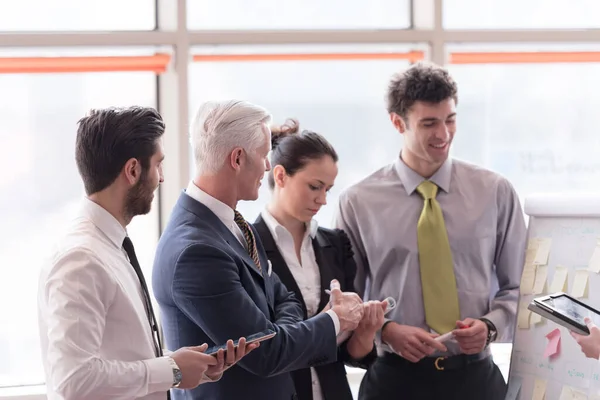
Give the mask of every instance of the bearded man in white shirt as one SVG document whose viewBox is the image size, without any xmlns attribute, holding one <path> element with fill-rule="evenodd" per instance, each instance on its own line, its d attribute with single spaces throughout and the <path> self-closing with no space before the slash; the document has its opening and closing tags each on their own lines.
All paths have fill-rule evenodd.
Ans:
<svg viewBox="0 0 600 400">
<path fill-rule="evenodd" d="M 151 108 L 131 107 L 95 110 L 79 121 L 76 142 L 76 161 L 86 192 L 80 212 L 59 242 L 41 274 L 38 303 L 40 334 L 46 378 L 48 399 L 130 399 L 162 400 L 170 398 L 170 388 L 188 389 L 220 378 L 223 371 L 258 345 L 247 345 L 242 337 L 236 350 L 229 340 L 226 354 L 222 349 L 214 356 L 203 354 L 207 346 L 185 347 L 171 353 L 163 350 L 158 327 L 147 286 L 126 228 L 134 216 L 149 213 L 156 188 L 163 181 L 162 164 L 164 157 L 161 140 L 165 126 L 159 113 Z"/>
</svg>

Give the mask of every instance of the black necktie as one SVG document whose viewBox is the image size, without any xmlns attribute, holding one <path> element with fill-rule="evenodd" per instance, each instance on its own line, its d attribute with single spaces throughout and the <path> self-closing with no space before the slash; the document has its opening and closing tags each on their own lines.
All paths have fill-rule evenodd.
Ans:
<svg viewBox="0 0 600 400">
<path fill-rule="evenodd" d="M 125 250 L 140 282 L 143 294 L 143 299 L 149 322 L 153 339 L 153 343 L 155 348 L 155 356 L 160 357 L 163 355 L 161 339 L 158 330 L 158 326 L 147 285 L 144 277 L 131 240 L 127 235 L 123 242 L 123 247 Z M 170 393 L 168 390 L 167 395 L 167 399 L 170 399 Z"/>
</svg>

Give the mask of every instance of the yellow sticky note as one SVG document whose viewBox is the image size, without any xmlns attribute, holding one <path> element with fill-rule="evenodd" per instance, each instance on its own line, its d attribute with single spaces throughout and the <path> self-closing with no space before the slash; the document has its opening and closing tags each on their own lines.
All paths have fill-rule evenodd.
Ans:
<svg viewBox="0 0 600 400">
<path fill-rule="evenodd" d="M 533 265 L 534 263 L 538 247 L 536 246 L 537 247 L 532 247 L 527 249 L 526 251 L 525 258 L 525 266 L 529 265 Z"/>
<path fill-rule="evenodd" d="M 546 391 L 547 381 L 542 379 L 536 378 L 533 391 L 532 400 L 544 400 Z"/>
<path fill-rule="evenodd" d="M 560 292 L 566 292 L 567 287 L 567 283 L 568 269 L 564 267 L 558 266 L 555 269 L 554 276 L 549 290 L 551 293 Z"/>
<path fill-rule="evenodd" d="M 520 309 L 518 313 L 518 328 L 521 329 L 529 329 L 530 327 L 530 321 L 531 311 L 525 307 L 520 307 Z"/>
<path fill-rule="evenodd" d="M 587 297 L 588 287 L 588 280 L 589 274 L 587 270 L 576 270 L 575 275 L 571 292 L 571 296 L 578 298 L 583 298 Z"/>
<path fill-rule="evenodd" d="M 530 323 L 533 325 L 540 325 L 545 323 L 545 317 L 544 319 L 541 315 L 532 312 L 531 315 L 530 319 Z"/>
<path fill-rule="evenodd" d="M 599 241 L 594 249 L 588 265 L 589 270 L 596 273 L 600 273 L 600 241 Z"/>
<path fill-rule="evenodd" d="M 532 249 L 537 250 L 537 249 L 539 246 L 539 238 L 530 238 L 528 242 L 527 249 Z"/>
<path fill-rule="evenodd" d="M 542 294 L 546 293 L 547 284 L 548 266 L 543 266 L 541 265 L 536 268 L 535 279 L 533 287 L 533 294 Z"/>
<path fill-rule="evenodd" d="M 552 239 L 548 238 L 544 238 L 542 239 L 538 239 L 538 246 L 536 254 L 534 261 L 534 264 L 539 265 L 547 265 L 551 247 Z"/>
<path fill-rule="evenodd" d="M 563 386 L 559 400 L 588 400 L 587 394 L 579 389 L 574 388 L 569 386 Z"/>
<path fill-rule="evenodd" d="M 520 290 L 521 294 L 533 294 L 534 283 L 536 276 L 536 269 L 535 265 L 530 265 L 526 264 L 523 270 L 521 281 Z"/>
<path fill-rule="evenodd" d="M 578 389 L 572 389 L 572 394 L 573 392 L 572 399 L 575 400 L 588 400 L 588 397 L 586 393 L 585 392 Z"/>
</svg>

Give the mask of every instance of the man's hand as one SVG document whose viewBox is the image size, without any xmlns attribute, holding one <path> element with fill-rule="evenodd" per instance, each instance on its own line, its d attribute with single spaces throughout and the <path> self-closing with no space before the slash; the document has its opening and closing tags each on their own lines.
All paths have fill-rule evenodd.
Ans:
<svg viewBox="0 0 600 400">
<path fill-rule="evenodd" d="M 484 350 L 487 343 L 488 327 L 483 321 L 477 319 L 467 318 L 463 321 L 457 321 L 457 328 L 454 332 L 454 336 L 460 347 L 461 352 L 465 354 L 476 354 Z"/>
<path fill-rule="evenodd" d="M 227 350 L 221 349 L 215 354 L 217 363 L 208 368 L 205 373 L 212 381 L 217 380 L 221 377 L 222 373 L 238 362 L 242 358 L 261 345 L 258 343 L 246 344 L 246 338 L 240 338 L 238 344 L 237 349 L 234 345 L 233 340 L 228 340 L 227 345 Z"/>
<path fill-rule="evenodd" d="M 209 367 L 217 364 L 217 359 L 214 357 L 203 353 L 208 347 L 207 343 L 200 346 L 190 347 L 184 347 L 172 353 L 170 357 L 175 361 L 181 372 L 182 376 L 181 382 L 178 388 L 183 389 L 192 389 L 198 386 L 201 382 L 203 376 Z"/>
<path fill-rule="evenodd" d="M 325 307 L 319 312 L 320 313 L 318 314 L 325 313 L 329 310 L 331 309 L 331 303 L 327 303 Z"/>
<path fill-rule="evenodd" d="M 355 330 L 362 318 L 364 312 L 362 299 L 355 293 L 348 292 L 344 293 L 340 290 L 340 286 L 338 281 L 334 279 L 331 283 L 331 303 L 332 309 L 336 314 L 340 322 L 340 332 Z"/>
<path fill-rule="evenodd" d="M 369 301 L 363 304 L 363 316 L 359 324 L 354 333 L 354 335 L 358 335 L 375 336 L 375 334 L 382 326 L 384 322 L 384 315 L 388 305 L 386 301 Z"/>
<path fill-rule="evenodd" d="M 437 350 L 443 352 L 447 351 L 446 347 L 441 343 L 434 340 L 438 335 L 427 332 L 421 328 L 398 324 L 393 322 L 387 324 L 382 332 L 382 340 L 390 346 L 392 350 L 406 359 L 414 363 L 418 362 L 425 357 L 431 355 Z"/>
<path fill-rule="evenodd" d="M 570 334 L 576 341 L 580 346 L 582 351 L 586 357 L 595 359 L 599 359 L 600 355 L 600 330 L 590 319 L 586 317 L 585 322 L 590 332 L 590 335 L 582 335 L 571 331 Z"/>
</svg>

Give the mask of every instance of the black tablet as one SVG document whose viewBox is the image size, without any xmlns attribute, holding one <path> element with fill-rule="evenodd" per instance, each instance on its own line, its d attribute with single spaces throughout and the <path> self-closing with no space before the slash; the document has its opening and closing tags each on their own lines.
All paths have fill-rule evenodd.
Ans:
<svg viewBox="0 0 600 400">
<path fill-rule="evenodd" d="M 584 317 L 590 317 L 595 325 L 600 325 L 600 312 L 592 307 L 564 293 L 561 292 L 536 298 L 533 301 L 534 308 L 529 307 L 529 309 L 569 329 L 582 334 L 589 334 L 589 330 L 584 321 Z"/>
<path fill-rule="evenodd" d="M 252 343 L 259 342 L 273 338 L 276 334 L 276 332 L 272 330 L 268 329 L 268 330 L 251 335 L 246 338 L 246 344 L 250 344 Z M 211 355 L 215 355 L 219 349 L 227 350 L 227 344 L 225 344 L 214 346 L 207 349 L 205 353 Z M 234 340 L 234 347 L 237 348 L 239 340 Z"/>
</svg>

